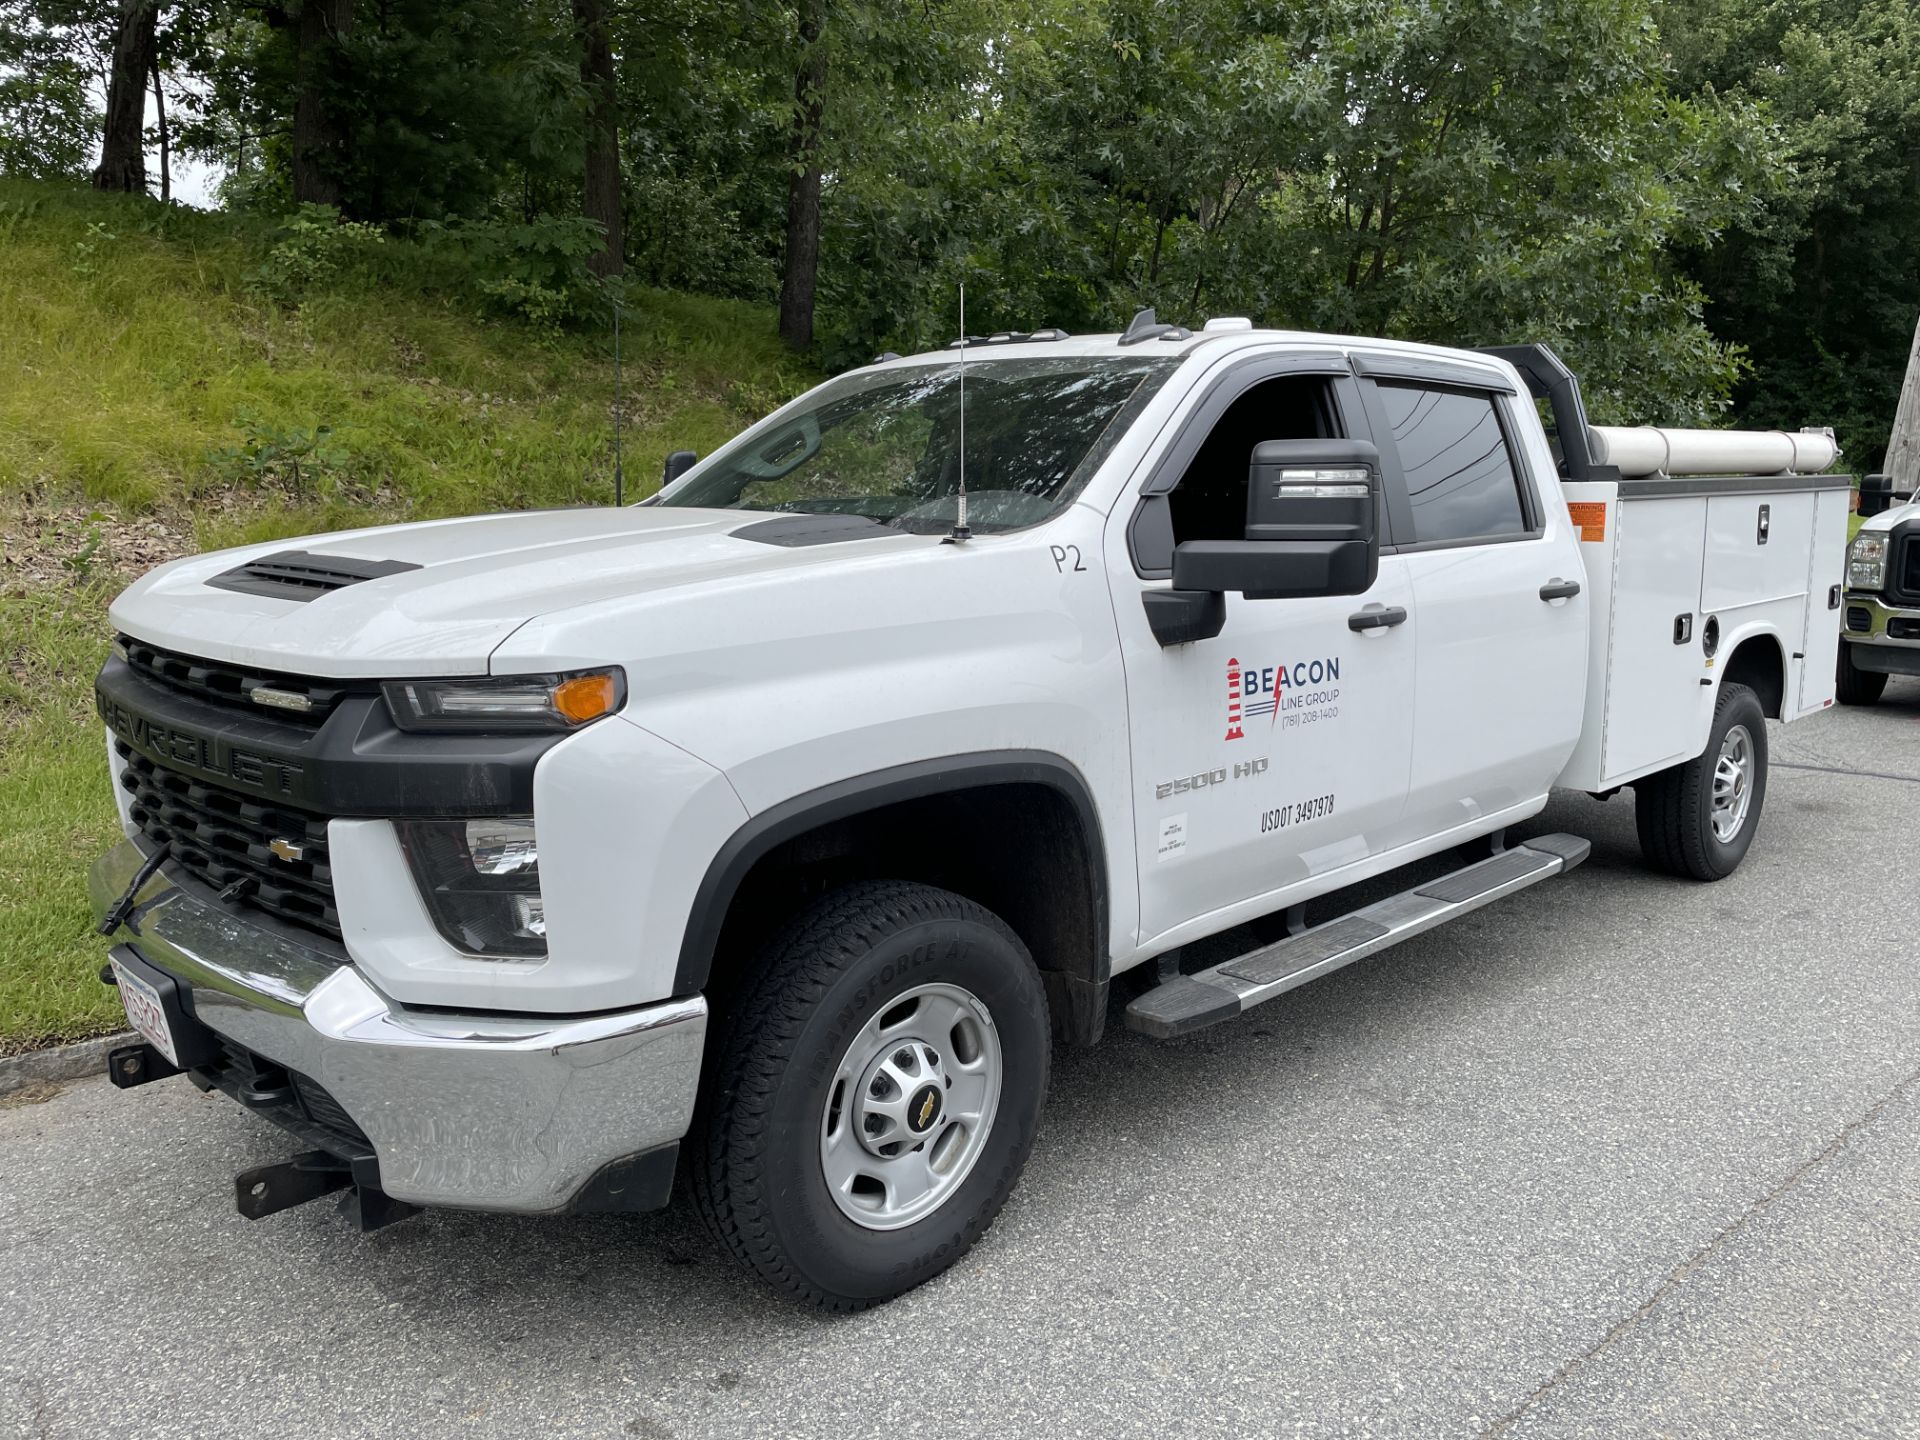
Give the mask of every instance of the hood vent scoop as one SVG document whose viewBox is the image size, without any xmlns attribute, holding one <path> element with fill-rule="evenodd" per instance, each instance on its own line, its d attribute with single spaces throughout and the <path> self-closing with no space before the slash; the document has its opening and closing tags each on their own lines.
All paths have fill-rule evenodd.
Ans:
<svg viewBox="0 0 1920 1440">
<path fill-rule="evenodd" d="M 322 595 L 361 582 L 421 568 L 418 564 L 389 560 L 367 560 L 350 557 L 317 555 L 302 551 L 285 551 L 251 560 L 204 582 L 213 588 L 303 602 L 310 601 Z"/>
</svg>

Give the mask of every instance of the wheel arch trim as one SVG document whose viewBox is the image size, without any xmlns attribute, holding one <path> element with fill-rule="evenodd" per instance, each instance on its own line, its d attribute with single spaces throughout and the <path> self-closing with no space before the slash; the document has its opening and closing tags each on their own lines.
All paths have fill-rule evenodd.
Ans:
<svg viewBox="0 0 1920 1440">
<path fill-rule="evenodd" d="M 904 764 L 848 778 L 793 796 L 752 816 L 729 838 L 712 859 L 694 896 L 683 935 L 671 993 L 677 997 L 698 993 L 708 984 L 722 929 L 741 886 L 756 864 L 778 846 L 820 826 L 908 801 L 994 785 L 1039 784 L 1056 792 L 1068 803 L 1081 829 L 1090 872 L 1095 981 L 1104 982 L 1110 974 L 1110 885 L 1104 833 L 1090 787 L 1077 767 L 1060 755 L 1030 749 L 980 752 Z"/>
</svg>

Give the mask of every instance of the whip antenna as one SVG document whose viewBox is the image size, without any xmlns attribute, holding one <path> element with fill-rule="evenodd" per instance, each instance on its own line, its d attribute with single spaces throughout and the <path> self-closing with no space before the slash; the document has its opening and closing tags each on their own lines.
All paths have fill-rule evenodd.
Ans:
<svg viewBox="0 0 1920 1440">
<path fill-rule="evenodd" d="M 615 462 L 615 503 L 617 508 L 623 505 L 623 478 L 621 434 L 621 410 L 622 392 L 620 299 L 616 296 L 612 298 L 613 310 L 613 352 L 614 364 L 613 431 Z"/>
<path fill-rule="evenodd" d="M 958 458 L 959 470 L 956 503 L 956 518 L 947 543 L 963 543 L 971 538 L 968 523 L 966 477 L 966 424 L 965 375 L 968 337 L 965 319 L 964 282 L 959 284 L 959 312 L 960 328 L 958 374 Z"/>
</svg>

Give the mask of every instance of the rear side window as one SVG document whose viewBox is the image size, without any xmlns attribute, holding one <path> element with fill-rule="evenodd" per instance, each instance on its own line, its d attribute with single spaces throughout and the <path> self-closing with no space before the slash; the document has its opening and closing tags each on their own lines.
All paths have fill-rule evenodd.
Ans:
<svg viewBox="0 0 1920 1440">
<path fill-rule="evenodd" d="M 1516 469 L 1492 397 L 1478 392 L 1385 382 L 1377 388 L 1401 463 L 1411 504 L 1416 543 L 1494 538 L 1529 532 Z"/>
</svg>

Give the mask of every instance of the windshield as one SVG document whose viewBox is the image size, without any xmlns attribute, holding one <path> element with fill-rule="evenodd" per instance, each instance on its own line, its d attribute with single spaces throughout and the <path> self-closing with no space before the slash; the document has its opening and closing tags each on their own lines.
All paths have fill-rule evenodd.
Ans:
<svg viewBox="0 0 1920 1440">
<path fill-rule="evenodd" d="M 661 493 L 661 505 L 854 515 L 916 533 L 942 533 L 954 524 L 960 474 L 959 367 L 948 364 L 851 375 L 823 386 L 793 409 L 748 432 L 695 475 Z M 1036 524 L 1067 506 L 1177 361 L 1176 357 L 973 360 L 967 367 L 965 386 L 965 468 L 969 527 L 980 532 L 1008 531 Z"/>
</svg>

